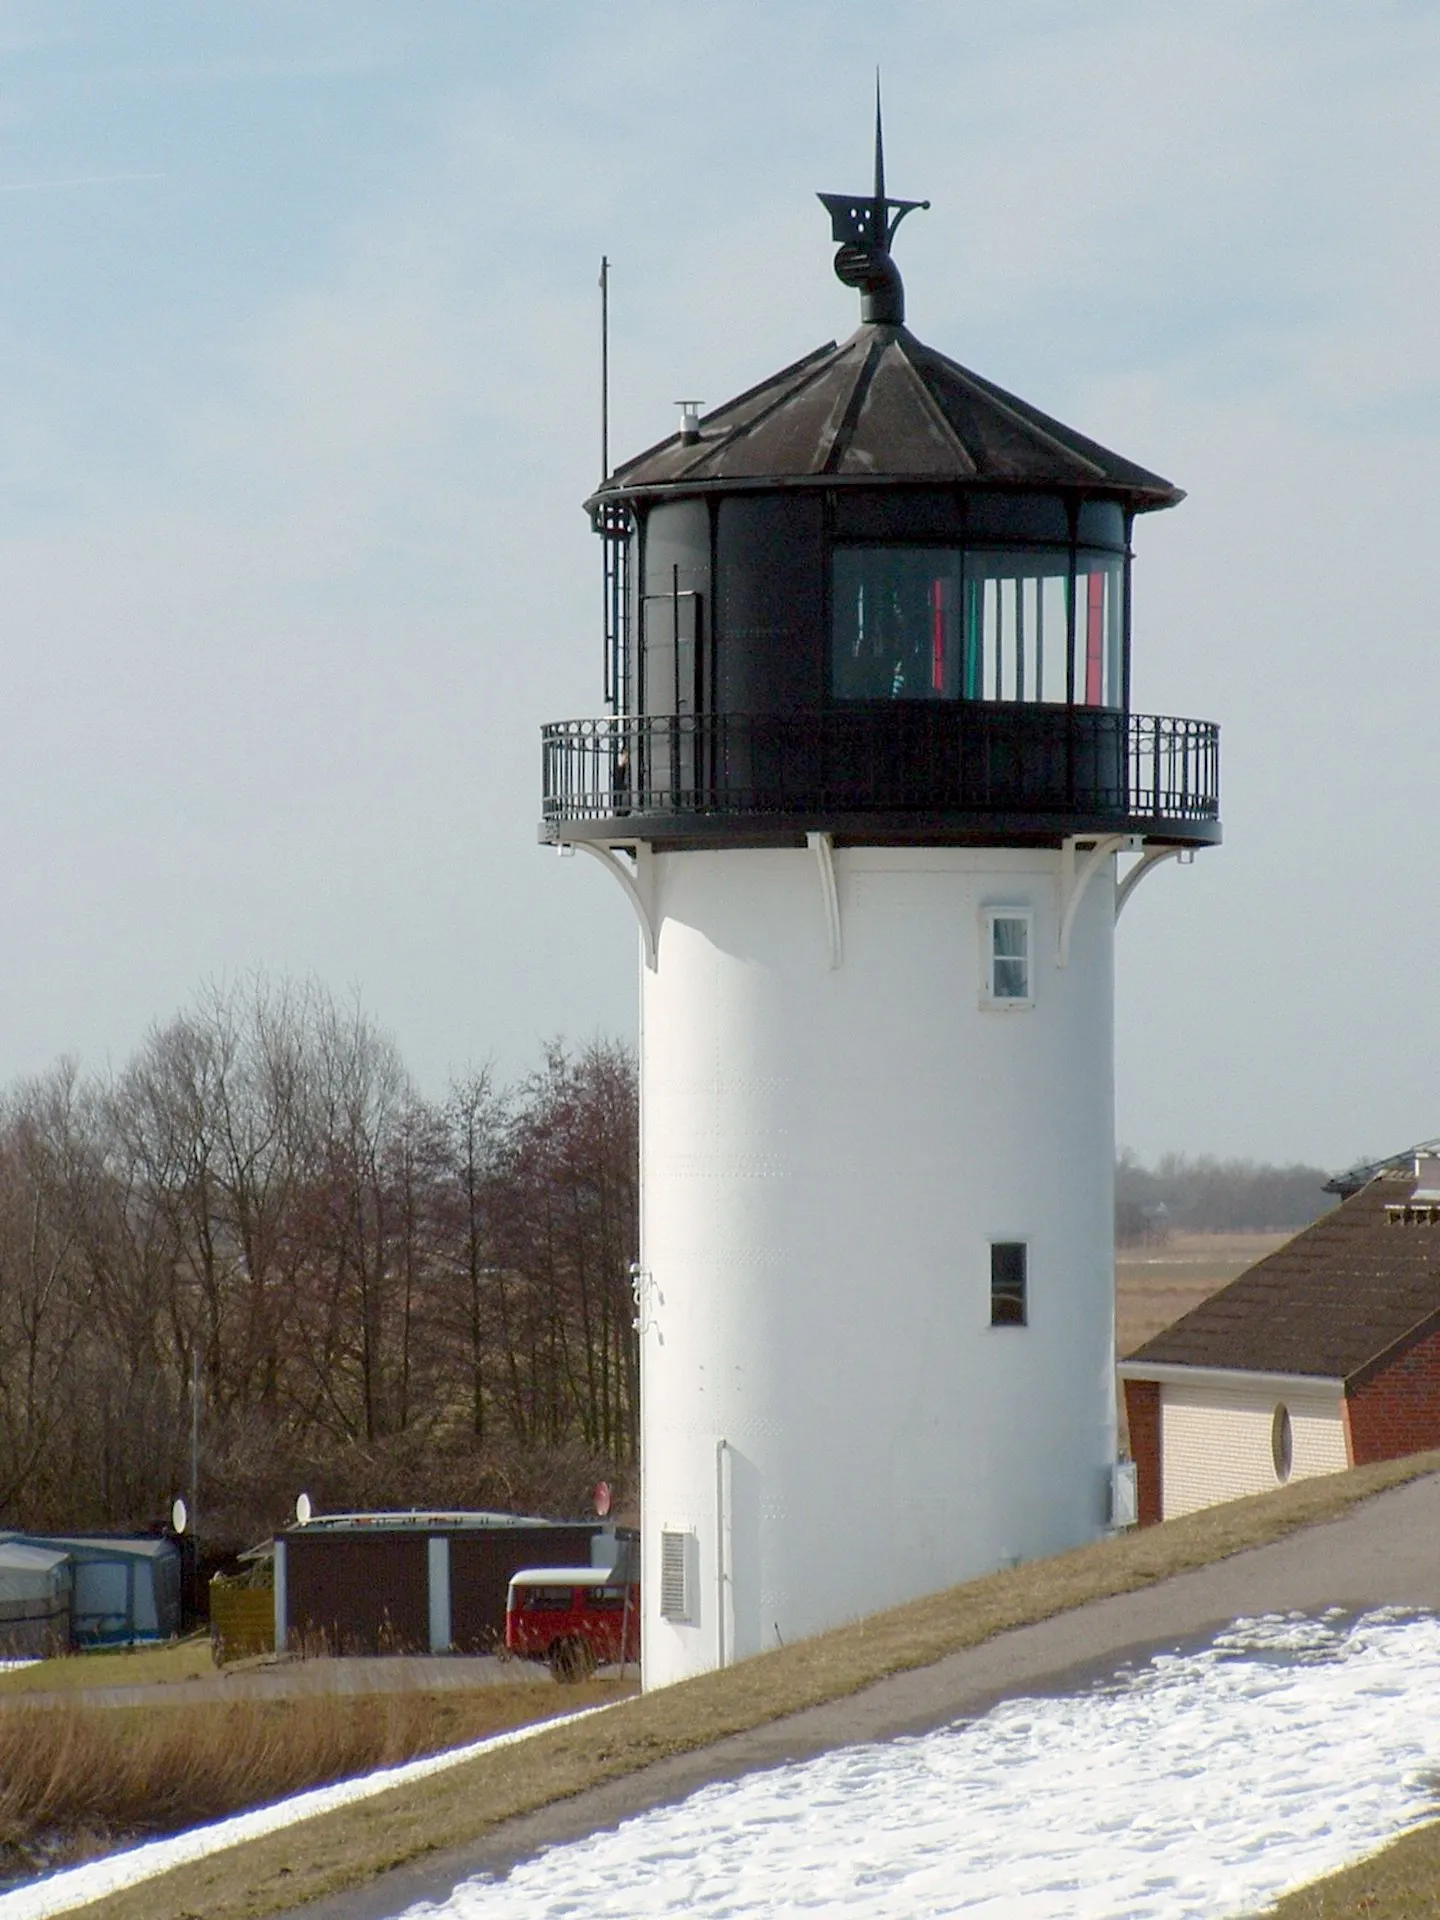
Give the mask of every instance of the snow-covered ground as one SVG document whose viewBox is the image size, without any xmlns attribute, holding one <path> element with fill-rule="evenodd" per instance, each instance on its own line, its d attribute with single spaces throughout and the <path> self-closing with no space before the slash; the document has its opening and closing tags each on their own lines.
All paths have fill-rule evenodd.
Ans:
<svg viewBox="0 0 1440 1920">
<path fill-rule="evenodd" d="M 896 1920 L 963 1914 L 1001 1920 L 1203 1920 L 1253 1913 L 1286 1888 L 1365 1855 L 1431 1809 L 1440 1735 L 1434 1704 L 1440 1681 L 1440 1621 L 1385 1611 L 1370 1616 L 1244 1620 L 1200 1652 L 1165 1657 L 1078 1696 L 1009 1700 L 981 1718 L 919 1737 L 834 1751 L 812 1761 L 718 1785 L 585 1841 L 553 1849 L 500 1880 L 470 1880 L 443 1903 L 412 1906 L 405 1920 L 557 1920 L 563 1915 L 769 1920 L 798 1914 Z"/>
<path fill-rule="evenodd" d="M 1212 1920 L 1255 1913 L 1284 1889 L 1368 1853 L 1432 1809 L 1440 1752 L 1440 1620 L 1391 1610 L 1362 1616 L 1244 1620 L 1197 1652 L 1165 1656 L 1076 1696 L 1019 1699 L 926 1736 L 838 1750 L 814 1760 L 702 1790 L 684 1801 L 520 1865 L 505 1880 L 470 1880 L 444 1902 L 413 1906 L 406 1920 L 615 1920 L 687 1915 L 706 1920 L 773 1920 L 796 1914 L 890 1920 L 970 1914 L 992 1920 Z M 0 1920 L 44 1920 L 180 1864 L 536 1732 L 527 1730 L 340 1785 L 57 1875 L 0 1897 Z"/>
</svg>

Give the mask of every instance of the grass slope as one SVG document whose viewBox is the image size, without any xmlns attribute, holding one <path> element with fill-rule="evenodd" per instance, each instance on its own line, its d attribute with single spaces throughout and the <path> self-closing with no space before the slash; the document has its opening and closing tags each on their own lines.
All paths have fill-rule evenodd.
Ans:
<svg viewBox="0 0 1440 1920">
<path fill-rule="evenodd" d="M 1373 1920 L 1431 1920 L 1440 1910 L 1440 1824 L 1431 1823 L 1409 1832 L 1371 1858 L 1290 1894 L 1269 1911 L 1273 1920 L 1351 1920 L 1358 1914 Z"/>
<path fill-rule="evenodd" d="M 1337 1516 L 1372 1494 L 1440 1468 L 1439 1452 L 1308 1481 L 994 1575 L 629 1702 L 603 1718 L 545 1732 L 520 1746 L 458 1766 L 443 1776 L 322 1816 L 143 1883 L 82 1909 L 95 1920 L 258 1920 L 369 1880 L 395 1865 L 474 1840 L 506 1820 L 803 1709 L 854 1694 L 867 1685 L 1096 1599 L 1139 1589 Z"/>
<path fill-rule="evenodd" d="M 86 1704 L 71 1696 L 31 1706 L 24 1694 L 0 1705 L 0 1874 L 36 1873 L 275 1802 L 292 1794 L 475 1741 L 544 1718 L 622 1699 L 632 1688 L 612 1680 L 596 1680 L 575 1688 L 538 1687 L 525 1681 L 464 1689 L 223 1700 L 199 1704 L 160 1702 L 120 1708 Z"/>
</svg>

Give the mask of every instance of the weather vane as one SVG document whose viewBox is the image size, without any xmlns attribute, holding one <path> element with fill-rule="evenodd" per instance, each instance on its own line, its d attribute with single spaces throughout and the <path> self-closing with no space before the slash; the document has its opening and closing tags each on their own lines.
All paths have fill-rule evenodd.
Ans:
<svg viewBox="0 0 1440 1920">
<path fill-rule="evenodd" d="M 904 318 L 903 282 L 890 254 L 890 246 L 900 222 L 911 210 L 928 210 L 931 202 L 898 200 L 887 196 L 885 185 L 880 79 L 876 74 L 874 190 L 870 198 L 822 193 L 817 196 L 832 217 L 832 238 L 840 245 L 833 264 L 837 277 L 846 285 L 858 288 L 862 295 L 862 320 L 869 323 L 900 325 Z"/>
</svg>

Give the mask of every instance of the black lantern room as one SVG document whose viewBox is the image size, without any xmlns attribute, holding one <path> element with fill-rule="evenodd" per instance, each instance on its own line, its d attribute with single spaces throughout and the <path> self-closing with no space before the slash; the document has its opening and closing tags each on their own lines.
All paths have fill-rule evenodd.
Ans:
<svg viewBox="0 0 1440 1920">
<path fill-rule="evenodd" d="M 1175 505 L 1184 495 L 1168 481 L 1105 449 L 922 343 L 905 327 L 903 289 L 890 244 L 911 204 L 886 197 L 877 120 L 875 193 L 863 199 L 821 195 L 832 220 L 838 277 L 861 292 L 862 325 L 845 343 L 825 346 L 705 416 L 686 410 L 679 433 L 618 468 L 587 504 L 607 551 L 606 717 L 545 727 L 545 839 L 682 846 L 800 845 L 811 830 L 866 844 L 1055 844 L 1070 835 L 1130 833 L 1162 846 L 1218 841 L 1218 730 L 1210 723 L 1131 712 L 1131 531 L 1137 515 Z"/>
</svg>

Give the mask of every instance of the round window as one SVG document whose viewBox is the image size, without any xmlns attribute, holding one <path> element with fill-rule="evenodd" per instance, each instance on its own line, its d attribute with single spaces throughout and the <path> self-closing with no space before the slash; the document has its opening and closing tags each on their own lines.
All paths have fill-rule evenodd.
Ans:
<svg viewBox="0 0 1440 1920">
<path fill-rule="evenodd" d="M 1293 1434 L 1291 1418 L 1287 1407 L 1283 1403 L 1276 1406 L 1272 1422 L 1272 1456 L 1275 1474 L 1279 1481 L 1284 1482 L 1290 1477 L 1293 1461 Z"/>
</svg>

